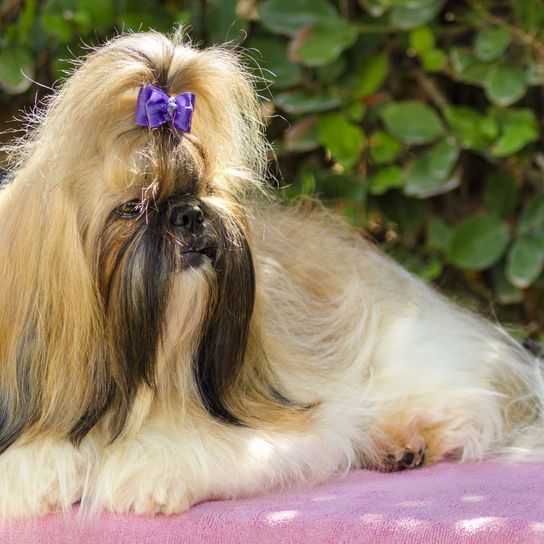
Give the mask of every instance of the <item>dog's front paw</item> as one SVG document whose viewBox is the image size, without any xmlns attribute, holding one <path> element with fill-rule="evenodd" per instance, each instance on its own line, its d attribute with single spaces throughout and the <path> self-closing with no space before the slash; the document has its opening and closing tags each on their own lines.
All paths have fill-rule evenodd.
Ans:
<svg viewBox="0 0 544 544">
<path fill-rule="evenodd" d="M 112 492 L 104 506 L 110 511 L 121 514 L 151 515 L 160 514 L 170 515 L 182 513 L 188 510 L 193 503 L 182 482 L 170 481 L 147 477 L 145 473 L 140 474 L 129 480 Z"/>
<path fill-rule="evenodd" d="M 13 445 L 0 456 L 0 519 L 15 519 L 46 514 L 57 511 L 67 511 L 81 498 L 83 483 L 84 467 L 81 455 L 77 448 L 66 442 L 58 442 L 43 439 L 26 445 Z"/>
<path fill-rule="evenodd" d="M 385 472 L 390 472 L 399 471 L 421 467 L 425 461 L 426 451 L 426 447 L 423 441 L 417 441 L 416 445 L 409 445 L 404 448 L 400 448 L 387 454 L 387 455 L 383 462 L 382 469 Z"/>
</svg>

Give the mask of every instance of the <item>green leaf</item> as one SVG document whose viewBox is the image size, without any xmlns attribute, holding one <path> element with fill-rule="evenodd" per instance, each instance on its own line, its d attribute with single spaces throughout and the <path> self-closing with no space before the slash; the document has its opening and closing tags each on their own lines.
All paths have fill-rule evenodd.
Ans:
<svg viewBox="0 0 544 544">
<path fill-rule="evenodd" d="M 544 85 L 544 65 L 540 64 L 532 64 L 526 67 L 525 77 L 528 85 L 533 86 L 537 86 Z"/>
<path fill-rule="evenodd" d="M 369 149 L 370 157 L 375 164 L 387 164 L 394 161 L 402 151 L 402 144 L 395 138 L 383 131 L 374 131 L 369 138 Z"/>
<path fill-rule="evenodd" d="M 508 106 L 516 102 L 525 95 L 527 88 L 527 83 L 525 78 L 525 74 L 521 66 L 508 63 L 502 63 L 494 68 L 489 74 L 485 87 L 486 94 L 490 101 L 499 106 Z"/>
<path fill-rule="evenodd" d="M 350 223 L 356 227 L 359 227 L 363 224 L 365 216 L 364 201 L 362 202 L 351 203 L 347 202 L 343 202 L 340 211 L 343 217 L 345 217 Z"/>
<path fill-rule="evenodd" d="M 340 163 L 345 168 L 350 168 L 354 166 L 358 163 L 364 144 L 364 133 L 360 127 L 351 123 L 341 114 L 327 114 L 319 117 L 318 122 L 318 131 L 322 144 L 329 149 L 334 159 Z"/>
<path fill-rule="evenodd" d="M 514 178 L 510 175 L 503 173 L 497 173 L 489 176 L 486 180 L 484 192 L 484 201 L 487 211 L 501 218 L 507 219 L 513 213 L 516 208 L 518 199 L 518 187 Z"/>
<path fill-rule="evenodd" d="M 426 208 L 426 202 L 422 200 L 411 199 L 407 198 L 397 191 L 388 191 L 385 195 L 377 197 L 379 205 L 386 217 L 398 225 L 402 233 L 407 235 L 412 236 L 418 232 L 423 222 Z"/>
<path fill-rule="evenodd" d="M 439 217 L 434 216 L 429 219 L 427 227 L 427 246 L 431 249 L 435 249 L 445 253 L 450 245 L 453 233 L 451 228 Z"/>
<path fill-rule="evenodd" d="M 409 35 L 409 44 L 410 48 L 414 50 L 418 55 L 423 55 L 434 49 L 435 43 L 435 39 L 434 35 L 432 31 L 429 27 L 424 26 L 424 27 L 417 28 L 411 31 Z"/>
<path fill-rule="evenodd" d="M 75 0 L 46 0 L 41 10 L 41 26 L 47 33 L 62 42 L 68 42 L 71 38 L 74 31 L 75 33 L 75 24 L 73 20 L 74 12 L 77 11 L 77 4 Z"/>
<path fill-rule="evenodd" d="M 518 231 L 523 234 L 530 233 L 544 226 L 544 193 L 541 193 L 534 196 L 527 200 L 518 223 Z"/>
<path fill-rule="evenodd" d="M 20 94 L 28 90 L 32 83 L 31 79 L 34 72 L 34 59 L 30 52 L 23 46 L 13 46 L 8 49 L 0 49 L 0 88 L 10 94 Z"/>
<path fill-rule="evenodd" d="M 492 64 L 482 62 L 472 56 L 464 50 L 460 48 L 452 48 L 450 54 L 450 58 L 454 74 L 456 75 L 459 80 L 469 83 L 479 85 L 485 85 L 489 78 L 491 73 L 496 67 Z"/>
<path fill-rule="evenodd" d="M 383 16 L 390 6 L 382 0 L 365 0 L 361 3 L 363 7 L 371 17 L 378 18 Z"/>
<path fill-rule="evenodd" d="M 7 26 L 4 26 L 4 35 L 1 37 L 6 39 L 8 43 L 27 44 L 34 41 L 31 36 L 36 17 L 37 0 L 26 0 L 25 2 L 21 2 L 21 9 L 20 13 L 14 22 Z"/>
<path fill-rule="evenodd" d="M 348 62 L 345 55 L 341 55 L 335 62 L 324 66 L 319 66 L 315 68 L 315 73 L 319 82 L 325 86 L 337 85 L 339 80 L 348 67 Z"/>
<path fill-rule="evenodd" d="M 444 265 L 441 259 L 436 255 L 428 255 L 423 259 L 418 259 L 410 265 L 410 270 L 424 280 L 428 282 L 436 280 L 442 274 Z"/>
<path fill-rule="evenodd" d="M 421 144 L 428 143 L 434 140 L 444 132 L 444 127 L 438 115 L 429 107 L 422 103 L 414 101 L 406 101 L 404 102 L 393 102 L 386 105 L 381 111 L 381 117 L 390 132 L 404 142 L 414 144 Z"/>
<path fill-rule="evenodd" d="M 366 114 L 366 109 L 364 105 L 360 102 L 352 102 L 352 103 L 343 108 L 343 112 L 351 121 L 358 122 L 362 121 Z"/>
<path fill-rule="evenodd" d="M 297 174 L 296 184 L 287 186 L 282 189 L 283 194 L 289 198 L 294 198 L 303 195 L 311 195 L 315 193 L 316 183 L 316 176 L 317 172 L 314 164 L 307 165 L 302 165 Z"/>
<path fill-rule="evenodd" d="M 393 6 L 390 12 L 390 24 L 396 28 L 403 30 L 409 30 L 424 25 L 433 19 L 440 11 L 444 3 L 444 0 L 428 0 L 424 2 L 408 2 L 404 1 L 398 4 Z"/>
<path fill-rule="evenodd" d="M 405 181 L 403 172 L 401 168 L 395 165 L 381 168 L 368 179 L 369 192 L 374 195 L 379 195 L 383 194 L 389 190 L 395 188 L 399 188 L 403 186 Z"/>
<path fill-rule="evenodd" d="M 444 115 L 455 136 L 463 148 L 485 149 L 496 137 L 498 133 L 498 126 L 493 118 L 486 118 L 475 110 L 465 107 L 448 107 L 444 109 Z"/>
<path fill-rule="evenodd" d="M 501 57 L 510 44 L 511 40 L 510 34 L 504 29 L 497 27 L 489 27 L 479 32 L 476 39 L 474 52 L 477 58 L 482 61 L 492 61 Z"/>
<path fill-rule="evenodd" d="M 381 88 L 389 73 L 388 55 L 384 52 L 379 53 L 363 58 L 356 62 L 350 71 L 350 75 L 346 83 L 355 98 L 359 99 L 373 94 Z"/>
<path fill-rule="evenodd" d="M 290 52 L 291 58 L 307 66 L 314 67 L 327 65 L 336 60 L 345 49 L 353 45 L 357 37 L 357 28 L 345 20 L 337 18 L 322 19 L 305 28 L 295 37 Z"/>
<path fill-rule="evenodd" d="M 521 302 L 523 299 L 523 292 L 511 284 L 506 278 L 504 268 L 500 262 L 491 269 L 491 277 L 493 285 L 493 289 L 497 297 L 500 304 L 515 304 Z"/>
<path fill-rule="evenodd" d="M 447 192 L 459 186 L 460 181 L 458 177 L 452 175 L 458 157 L 461 149 L 454 143 L 443 140 L 424 153 L 415 160 L 408 174 L 405 189 L 406 194 L 420 198 L 426 198 Z"/>
<path fill-rule="evenodd" d="M 246 21 L 237 16 L 236 9 L 239 0 L 208 0 L 207 4 L 206 19 L 206 27 L 209 41 L 214 44 L 218 44 L 236 39 L 240 39 L 242 34 L 248 26 Z"/>
<path fill-rule="evenodd" d="M 448 58 L 446 52 L 440 49 L 432 49 L 432 50 L 425 52 L 422 57 L 423 68 L 427 71 L 432 72 L 437 72 L 443 69 L 445 66 Z"/>
<path fill-rule="evenodd" d="M 327 111 L 338 107 L 342 102 L 340 97 L 323 93 L 315 94 L 305 91 L 293 91 L 282 93 L 276 96 L 276 100 L 277 104 L 280 108 L 288 113 L 295 114 L 301 114 Z"/>
<path fill-rule="evenodd" d="M 299 84 L 304 76 L 301 67 L 289 61 L 287 57 L 287 43 L 284 38 L 267 34 L 265 35 L 252 35 L 248 41 L 244 44 L 247 49 L 256 49 L 260 54 L 253 55 L 257 64 L 262 69 L 264 78 L 272 80 L 273 85 L 278 88 L 290 87 Z"/>
<path fill-rule="evenodd" d="M 540 31 L 544 22 L 544 11 L 542 8 L 542 4 L 541 0 L 513 0 L 512 4 L 516 17 L 518 23 L 522 28 L 530 33 L 535 33 Z"/>
<path fill-rule="evenodd" d="M 98 32 L 104 32 L 110 29 L 116 23 L 116 11 L 113 0 L 77 0 L 78 8 L 74 15 L 74 20 L 80 33 L 88 33 L 93 31 Z"/>
<path fill-rule="evenodd" d="M 532 235 L 528 234 L 516 240 L 509 252 L 507 258 L 506 275 L 509 281 L 515 286 L 521 289 L 525 289 L 537 280 L 543 270 L 544 262 L 544 241 Z"/>
<path fill-rule="evenodd" d="M 295 36 L 302 28 L 315 23 L 321 20 L 338 17 L 336 10 L 327 0 L 267 0 L 259 4 L 258 8 L 258 12 L 262 26 L 273 33 L 285 34 L 291 36 Z"/>
<path fill-rule="evenodd" d="M 285 149 L 292 152 L 307 152 L 316 149 L 320 146 L 320 141 L 315 116 L 303 117 L 300 121 L 295 122 L 285 133 L 284 137 Z"/>
<path fill-rule="evenodd" d="M 354 202 L 362 200 L 365 194 L 365 185 L 359 177 L 355 176 L 336 174 L 330 175 L 318 176 L 316 180 L 317 190 L 322 198 L 329 200 L 334 200 L 345 199 Z"/>
<path fill-rule="evenodd" d="M 518 110 L 512 109 L 507 110 L 498 110 L 495 113 L 500 129 L 500 136 L 491 150 L 493 155 L 497 157 L 505 157 L 513 154 L 519 151 L 529 143 L 538 140 L 539 136 L 538 124 L 534 112 L 528 109 L 522 109 Z"/>
<path fill-rule="evenodd" d="M 136 32 L 144 31 L 152 29 L 161 32 L 171 32 L 173 26 L 175 22 L 174 16 L 154 0 L 123 0 L 124 8 L 124 13 L 119 22 L 119 27 L 125 31 L 132 30 Z"/>
<path fill-rule="evenodd" d="M 416 10 L 425 8 L 437 4 L 436 0 L 380 0 L 388 5 L 393 6 L 398 6 L 405 7 Z"/>
<path fill-rule="evenodd" d="M 464 220 L 455 227 L 448 251 L 448 258 L 450 262 L 459 268 L 473 270 L 482 270 L 490 267 L 501 258 L 509 242 L 510 234 L 508 225 L 493 215 L 475 215 Z"/>
</svg>

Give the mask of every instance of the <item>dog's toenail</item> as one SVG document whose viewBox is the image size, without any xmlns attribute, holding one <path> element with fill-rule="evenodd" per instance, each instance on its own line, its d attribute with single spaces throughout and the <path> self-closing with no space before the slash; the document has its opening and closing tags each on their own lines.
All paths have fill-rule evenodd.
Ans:
<svg viewBox="0 0 544 544">
<path fill-rule="evenodd" d="M 403 456 L 401 462 L 406 465 L 411 465 L 415 457 L 413 452 L 406 452 Z"/>
</svg>

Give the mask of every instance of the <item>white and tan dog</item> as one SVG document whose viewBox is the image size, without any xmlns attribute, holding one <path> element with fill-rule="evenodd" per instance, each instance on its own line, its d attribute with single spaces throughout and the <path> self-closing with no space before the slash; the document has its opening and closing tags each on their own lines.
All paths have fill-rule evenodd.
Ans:
<svg viewBox="0 0 544 544">
<path fill-rule="evenodd" d="M 12 147 L 12 173 L 0 193 L 0 512 L 6 519 L 68 509 L 78 499 L 87 510 L 146 513 L 183 511 L 201 500 L 255 495 L 283 487 L 315 484 L 356 466 L 386 470 L 410 468 L 449 457 L 466 461 L 498 456 L 544 459 L 543 379 L 537 362 L 500 329 L 453 305 L 323 211 L 286 210 L 263 197 L 267 150 L 252 80 L 233 54 L 221 48 L 200 51 L 155 33 L 120 36 L 90 55 L 35 120 L 26 138 Z"/>
</svg>

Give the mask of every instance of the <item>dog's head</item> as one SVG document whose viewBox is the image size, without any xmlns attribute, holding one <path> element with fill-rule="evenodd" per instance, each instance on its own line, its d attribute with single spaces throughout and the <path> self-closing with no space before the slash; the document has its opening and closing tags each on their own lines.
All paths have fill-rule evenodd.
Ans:
<svg viewBox="0 0 544 544">
<path fill-rule="evenodd" d="M 240 423 L 244 418 L 239 398 L 258 399 L 256 404 L 275 406 L 286 402 L 269 383 L 258 341 L 254 316 L 255 276 L 245 213 L 247 195 L 262 183 L 266 152 L 258 105 L 250 78 L 233 54 L 223 49 L 198 50 L 154 33 L 119 37 L 88 56 L 36 121 L 26 140 L 19 145 L 11 180 L 0 193 L 0 451 L 22 435 L 44 430 L 79 440 L 106 415 L 111 436 L 121 433 L 139 392 L 146 388 L 154 397 L 175 398 L 226 422 Z M 190 132 L 177 130 L 170 121 L 154 129 L 135 125 L 138 92 L 151 84 L 169 96 L 192 92 L 196 98 Z"/>
</svg>

